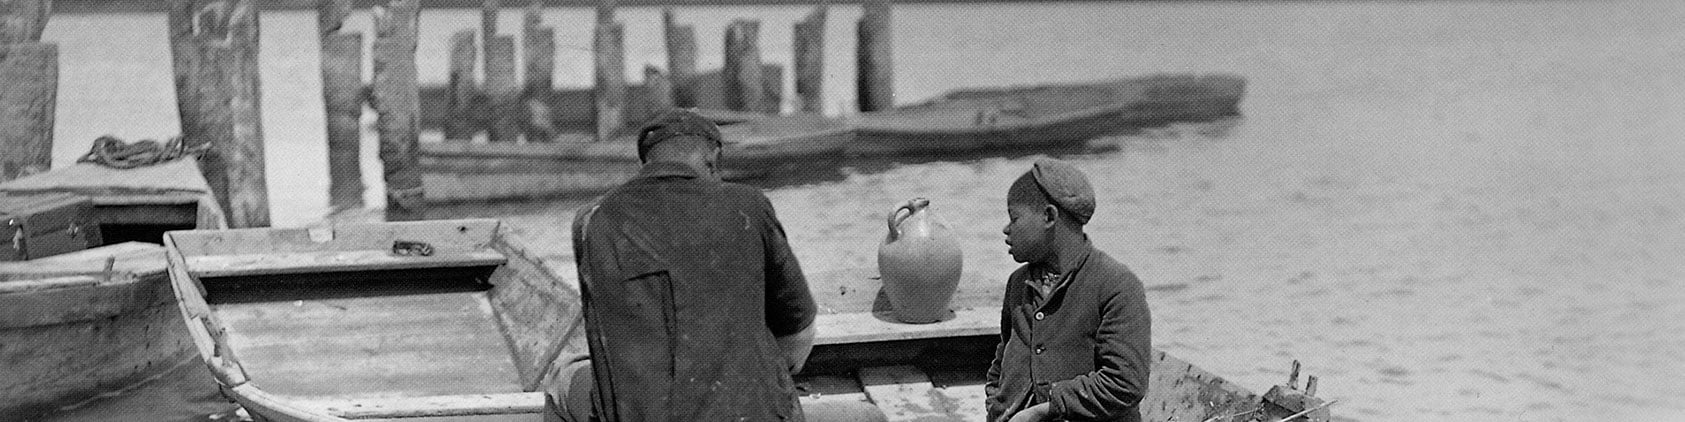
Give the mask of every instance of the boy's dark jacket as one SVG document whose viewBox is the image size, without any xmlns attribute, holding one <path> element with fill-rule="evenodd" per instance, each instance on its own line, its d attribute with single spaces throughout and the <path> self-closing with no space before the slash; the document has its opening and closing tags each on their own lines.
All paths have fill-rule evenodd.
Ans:
<svg viewBox="0 0 1685 422">
<path fill-rule="evenodd" d="M 1141 421 L 1138 406 L 1147 388 L 1150 352 L 1150 318 L 1141 281 L 1122 264 L 1088 244 L 1089 252 L 1068 283 L 1053 292 L 1039 309 L 1032 308 L 1026 289 L 1026 264 L 1011 274 L 1003 300 L 1000 343 L 988 373 L 986 389 L 989 421 L 1005 421 L 1024 407 L 1030 394 L 1036 394 L 1038 402 L 1049 402 L 1054 417 L 1072 420 Z"/>
</svg>

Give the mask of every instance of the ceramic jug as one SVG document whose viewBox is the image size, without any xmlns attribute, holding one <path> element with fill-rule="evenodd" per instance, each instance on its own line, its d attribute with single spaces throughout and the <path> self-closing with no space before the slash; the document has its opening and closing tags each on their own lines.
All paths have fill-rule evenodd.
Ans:
<svg viewBox="0 0 1685 422">
<path fill-rule="evenodd" d="M 883 285 L 897 320 L 909 323 L 927 323 L 940 321 L 947 316 L 949 303 L 961 277 L 962 265 L 962 251 L 952 233 L 930 213 L 928 199 L 916 198 L 899 206 L 888 215 L 888 235 L 878 250 L 878 265 Z"/>
</svg>

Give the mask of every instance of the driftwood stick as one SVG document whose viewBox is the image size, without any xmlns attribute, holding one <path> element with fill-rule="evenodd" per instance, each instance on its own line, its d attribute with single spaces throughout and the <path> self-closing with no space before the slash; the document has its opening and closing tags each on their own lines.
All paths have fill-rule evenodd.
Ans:
<svg viewBox="0 0 1685 422">
<path fill-rule="evenodd" d="M 375 12 L 377 38 L 373 45 L 374 76 L 371 102 L 379 115 L 377 126 L 380 138 L 379 155 L 384 167 L 383 175 L 387 186 L 386 218 L 390 221 L 418 220 L 424 217 L 424 196 L 418 154 L 418 122 L 419 102 L 416 84 L 415 54 L 416 48 L 416 22 L 419 10 L 417 0 L 394 0 L 386 7 L 376 7 Z"/>
</svg>

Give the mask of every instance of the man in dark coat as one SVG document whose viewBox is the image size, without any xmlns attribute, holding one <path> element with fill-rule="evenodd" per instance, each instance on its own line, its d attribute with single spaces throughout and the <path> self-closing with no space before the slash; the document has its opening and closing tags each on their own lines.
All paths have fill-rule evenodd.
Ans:
<svg viewBox="0 0 1685 422">
<path fill-rule="evenodd" d="M 987 375 L 987 415 L 991 422 L 1061 420 L 1141 421 L 1138 407 L 1145 394 L 1149 375 L 1150 319 L 1141 282 L 1123 265 L 1094 247 L 1082 229 L 1096 210 L 1093 189 L 1079 169 L 1062 161 L 1044 159 L 1015 181 L 1008 192 L 1009 223 L 1003 230 L 1013 259 L 1024 264 L 1009 276 L 1002 308 L 1000 343 Z"/>
<path fill-rule="evenodd" d="M 605 421 L 744 420 L 755 421 L 804 420 L 790 374 L 800 369 L 812 345 L 817 308 L 770 201 L 755 188 L 720 181 L 717 169 L 721 154 L 721 136 L 715 124 L 693 113 L 674 110 L 655 119 L 640 134 L 637 151 L 645 166 L 638 176 L 581 211 L 575 221 L 574 238 L 590 355 L 592 418 Z M 577 407 L 576 399 L 551 397 Z"/>
</svg>

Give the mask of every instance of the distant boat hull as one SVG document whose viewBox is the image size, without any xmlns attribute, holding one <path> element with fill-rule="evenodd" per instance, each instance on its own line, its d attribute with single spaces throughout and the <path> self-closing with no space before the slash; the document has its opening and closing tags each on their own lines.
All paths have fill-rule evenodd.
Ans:
<svg viewBox="0 0 1685 422">
<path fill-rule="evenodd" d="M 1235 76 L 1179 76 L 1171 75 L 1080 84 L 960 91 L 927 103 L 839 119 L 808 115 L 750 117 L 739 113 L 704 112 L 722 121 L 727 144 L 724 155 L 727 179 L 750 179 L 792 170 L 806 170 L 852 158 L 993 154 L 1042 153 L 1079 149 L 1096 139 L 1183 121 L 1207 121 L 1238 116 L 1245 81 Z M 487 201 L 595 194 L 617 186 L 636 174 L 639 164 L 631 137 L 596 143 L 581 135 L 567 135 L 549 143 L 506 144 L 502 143 L 432 142 L 422 144 L 421 162 L 426 200 L 433 202 Z"/>
</svg>

